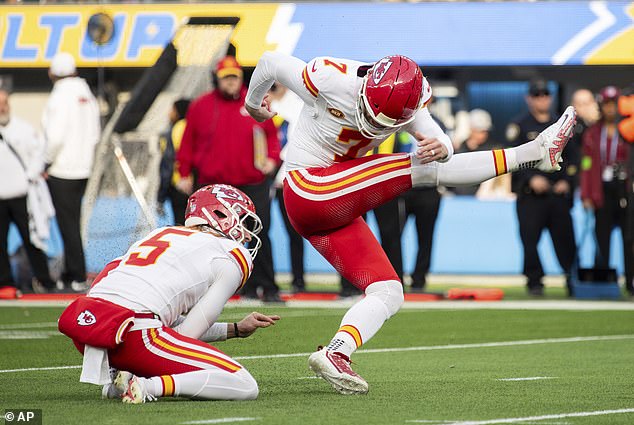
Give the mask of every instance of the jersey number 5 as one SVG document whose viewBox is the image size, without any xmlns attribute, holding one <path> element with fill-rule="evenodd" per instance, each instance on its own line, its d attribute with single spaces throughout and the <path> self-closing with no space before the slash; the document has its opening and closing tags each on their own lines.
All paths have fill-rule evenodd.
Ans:
<svg viewBox="0 0 634 425">
<path fill-rule="evenodd" d="M 154 264 L 160 255 L 170 246 L 170 242 L 161 240 L 159 239 L 168 234 L 173 234 L 187 236 L 189 236 L 194 233 L 186 231 L 172 228 L 168 228 L 140 244 L 140 246 L 149 246 L 155 248 L 145 257 L 140 257 L 140 253 L 134 252 L 125 263 L 126 264 L 137 266 L 145 266 Z M 99 283 L 99 282 L 113 270 L 118 267 L 122 260 L 119 259 L 109 262 L 96 277 L 91 286 L 92 287 Z"/>
<path fill-rule="evenodd" d="M 126 265 L 141 266 L 141 267 L 155 264 L 159 257 L 170 247 L 171 243 L 168 241 L 161 239 L 165 236 L 170 235 L 191 236 L 194 232 L 172 228 L 167 228 L 139 244 L 142 247 L 151 247 L 153 248 L 144 258 L 141 252 L 134 252 L 130 254 L 128 259 L 125 262 Z"/>
</svg>

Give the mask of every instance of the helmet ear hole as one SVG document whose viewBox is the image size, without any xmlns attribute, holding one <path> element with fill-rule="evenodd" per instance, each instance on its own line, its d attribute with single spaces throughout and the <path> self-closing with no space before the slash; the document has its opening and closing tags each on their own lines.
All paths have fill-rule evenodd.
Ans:
<svg viewBox="0 0 634 425">
<path fill-rule="evenodd" d="M 227 216 L 226 214 L 219 210 L 214 210 L 213 213 L 221 219 L 223 219 L 227 218 Z"/>
</svg>

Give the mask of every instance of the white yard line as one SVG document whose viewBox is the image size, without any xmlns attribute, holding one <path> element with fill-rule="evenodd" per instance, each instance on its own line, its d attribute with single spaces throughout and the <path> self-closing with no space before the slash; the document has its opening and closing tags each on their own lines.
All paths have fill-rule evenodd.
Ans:
<svg viewBox="0 0 634 425">
<path fill-rule="evenodd" d="M 9 330 L 18 329 L 44 328 L 57 327 L 57 322 L 40 322 L 38 323 L 26 323 L 4 324 L 0 325 L 0 330 L 9 329 Z"/>
<path fill-rule="evenodd" d="M 519 378 L 499 378 L 495 380 L 500 381 L 507 382 L 518 381 L 530 381 L 541 380 L 556 379 L 556 377 L 523 377 Z"/>
<path fill-rule="evenodd" d="M 36 339 L 47 339 L 53 336 L 64 336 L 56 330 L 46 331 L 38 331 L 10 330 L 0 330 L 0 340 L 13 340 Z"/>
<path fill-rule="evenodd" d="M 82 367 L 82 365 L 71 365 L 69 366 L 58 366 L 50 367 L 30 368 L 14 369 L 0 370 L 0 373 L 27 372 L 30 371 L 36 371 L 57 370 L 74 369 L 78 369 Z"/>
<path fill-rule="evenodd" d="M 433 310 L 437 309 L 446 310 L 458 310 L 467 309 L 471 310 L 480 309 L 507 310 L 554 310 L 577 311 L 634 311 L 634 302 L 616 301 L 592 301 L 570 300 L 515 300 L 511 301 L 445 301 L 423 302 L 405 302 L 402 309 L 414 309 Z"/>
<path fill-rule="evenodd" d="M 626 409 L 607 410 L 584 412 L 577 412 L 558 414 L 534 416 L 529 417 L 505 418 L 477 421 L 461 421 L 449 422 L 443 421 L 438 423 L 453 425 L 486 425 L 510 423 L 524 423 L 527 421 L 539 421 L 553 419 L 559 419 L 577 417 L 586 417 L 630 413 L 634 413 L 634 408 L 624 408 Z M 406 423 L 429 423 L 429 420 L 407 420 Z"/>
<path fill-rule="evenodd" d="M 456 422 L 451 420 L 413 420 L 411 421 L 405 421 L 407 422 L 411 422 L 427 424 L 434 425 L 456 425 Z M 570 422 L 564 422 L 560 421 L 552 422 L 545 422 L 541 421 L 537 422 L 531 422 L 522 422 L 521 425 L 570 425 Z"/>
<path fill-rule="evenodd" d="M 559 338 L 528 340 L 510 341 L 506 341 L 486 343 L 460 344 L 456 344 L 433 346 L 423 346 L 376 349 L 364 349 L 356 351 L 355 355 L 361 354 L 382 353 L 397 352 L 420 351 L 449 350 L 456 349 L 479 348 L 517 346 L 544 344 L 566 343 L 615 340 L 629 340 L 634 339 L 634 335 L 615 335 L 611 336 L 595 336 L 581 337 Z M 307 356 L 313 353 L 292 353 L 290 354 L 281 354 L 271 355 L 235 357 L 236 360 L 242 360 L 280 358 Z"/>
<path fill-rule="evenodd" d="M 198 420 L 183 422 L 180 424 L 212 424 L 227 423 L 240 422 L 260 420 L 262 418 L 256 417 L 235 417 L 233 418 L 224 418 L 214 419 L 202 420 Z"/>
<path fill-rule="evenodd" d="M 634 302 L 620 301 L 595 301 L 573 300 L 542 300 L 480 301 L 448 300 L 446 301 L 430 301 L 426 302 L 406 301 L 401 309 L 401 313 L 411 310 L 476 310 L 481 309 L 504 310 L 554 310 L 577 311 L 634 311 Z M 331 301 L 289 301 L 283 304 L 264 303 L 260 301 L 229 301 L 226 305 L 227 310 L 234 307 L 244 307 L 297 308 L 334 309 L 348 308 L 357 302 L 362 297 L 352 297 L 344 299 Z M 0 307 L 66 307 L 71 301 L 36 301 L 0 300 Z"/>
<path fill-rule="evenodd" d="M 383 353 L 398 352 L 421 351 L 447 350 L 458 349 L 481 348 L 520 346 L 544 344 L 572 343 L 581 342 L 631 340 L 634 339 L 634 335 L 612 335 L 610 336 L 593 336 L 543 339 L 511 341 L 505 341 L 486 343 L 460 344 L 456 344 L 432 346 L 423 346 L 392 348 L 372 349 L 364 349 L 356 351 L 355 354 L 364 354 Z M 295 353 L 264 355 L 246 356 L 237 356 L 233 358 L 237 360 L 270 359 L 301 357 L 309 356 L 313 352 L 306 352 L 304 353 Z M 80 368 L 81 364 L 76 366 L 64 366 L 58 367 L 36 368 L 0 370 L 0 373 L 45 370 Z"/>
</svg>

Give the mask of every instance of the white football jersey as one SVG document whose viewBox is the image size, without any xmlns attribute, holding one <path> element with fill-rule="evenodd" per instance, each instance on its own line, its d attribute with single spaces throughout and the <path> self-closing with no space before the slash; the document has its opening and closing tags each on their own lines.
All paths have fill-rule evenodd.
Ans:
<svg viewBox="0 0 634 425">
<path fill-rule="evenodd" d="M 108 264 L 95 280 L 95 284 L 90 290 L 88 295 L 108 300 L 138 312 L 146 311 L 158 314 L 165 325 L 170 326 L 183 314 L 188 312 L 206 293 L 223 267 L 235 267 L 239 270 L 240 281 L 230 282 L 236 286 L 230 294 L 239 289 L 246 281 L 252 269 L 252 259 L 247 249 L 235 241 L 182 227 L 164 227 L 151 232 L 148 236 L 132 245 L 126 254 Z M 222 306 L 226 303 L 225 299 L 216 301 Z"/>
<path fill-rule="evenodd" d="M 302 71 L 302 80 L 305 88 L 314 98 L 313 103 L 305 105 L 301 112 L 297 125 L 293 142 L 289 147 L 286 160 L 289 170 L 317 166 L 324 167 L 340 161 L 365 155 L 370 150 L 381 143 L 384 139 L 371 140 L 363 136 L 358 130 L 355 117 L 357 94 L 363 81 L 357 74 L 359 67 L 366 64 L 356 61 L 323 57 L 318 57 L 309 62 Z"/>
<path fill-rule="evenodd" d="M 356 106 L 364 76 L 372 65 L 352 60 L 329 57 L 318 57 L 306 63 L 296 58 L 276 52 L 266 52 L 259 61 L 250 83 L 246 101 L 249 106 L 258 107 L 271 84 L 276 80 L 288 87 L 305 101 L 285 159 L 288 170 L 316 167 L 326 167 L 338 162 L 360 157 L 381 144 L 390 135 L 375 139 L 368 139 L 360 133 L 355 116 Z M 413 133 L 419 131 L 427 137 L 436 137 L 446 145 L 449 153 L 447 161 L 454 151 L 449 138 L 434 121 L 426 107 L 422 107 L 414 121 L 400 129 Z M 432 95 L 431 86 L 423 77 L 423 106 L 428 103 Z"/>
</svg>

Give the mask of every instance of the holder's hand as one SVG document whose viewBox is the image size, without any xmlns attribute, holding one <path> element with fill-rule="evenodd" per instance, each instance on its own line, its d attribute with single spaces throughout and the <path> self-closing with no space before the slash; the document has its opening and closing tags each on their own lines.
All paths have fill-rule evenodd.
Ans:
<svg viewBox="0 0 634 425">
<path fill-rule="evenodd" d="M 275 324 L 276 321 L 280 319 L 280 316 L 276 315 L 268 316 L 258 312 L 253 312 L 237 323 L 239 337 L 243 338 L 247 337 L 251 335 L 259 328 L 265 328 Z"/>
</svg>

